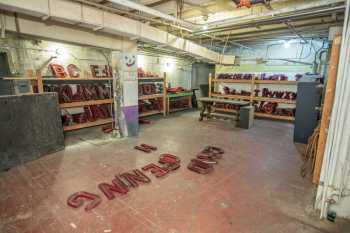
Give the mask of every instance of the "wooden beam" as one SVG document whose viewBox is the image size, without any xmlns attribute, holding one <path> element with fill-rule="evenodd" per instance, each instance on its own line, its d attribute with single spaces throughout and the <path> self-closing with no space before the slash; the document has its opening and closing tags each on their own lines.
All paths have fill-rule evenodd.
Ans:
<svg viewBox="0 0 350 233">
<path fill-rule="evenodd" d="M 341 40 L 342 40 L 341 36 L 336 36 L 333 42 L 330 61 L 328 78 L 326 88 L 324 101 L 321 121 L 319 138 L 318 143 L 316 156 L 315 161 L 313 177 L 313 184 L 318 184 L 319 183 L 322 166 L 327 139 L 327 135 L 332 111 L 335 93 L 337 78 L 338 65 L 339 61 L 339 57 L 341 45 Z"/>
</svg>

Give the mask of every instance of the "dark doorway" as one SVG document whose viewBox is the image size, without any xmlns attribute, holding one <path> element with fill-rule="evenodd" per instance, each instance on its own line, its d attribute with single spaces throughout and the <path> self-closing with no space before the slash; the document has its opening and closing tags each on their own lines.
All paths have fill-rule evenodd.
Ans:
<svg viewBox="0 0 350 233">
<path fill-rule="evenodd" d="M 10 74 L 11 74 L 8 60 L 8 56 L 6 52 L 0 52 L 0 77 L 3 77 L 10 76 Z"/>
</svg>

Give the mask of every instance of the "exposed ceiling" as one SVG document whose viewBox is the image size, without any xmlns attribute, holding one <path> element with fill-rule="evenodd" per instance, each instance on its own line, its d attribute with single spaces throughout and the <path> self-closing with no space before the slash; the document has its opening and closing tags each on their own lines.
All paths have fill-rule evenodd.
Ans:
<svg viewBox="0 0 350 233">
<path fill-rule="evenodd" d="M 342 25 L 344 16 L 344 0 L 275 0 L 267 1 L 270 5 L 259 4 L 253 5 L 249 8 L 245 7 L 237 8 L 236 4 L 231 0 L 136 0 L 132 1 L 124 0 L 71 0 L 74 1 L 92 2 L 98 7 L 102 7 L 126 16 L 140 20 L 184 38 L 189 39 L 203 45 L 217 47 L 241 46 L 261 40 L 267 40 L 279 38 L 286 39 L 292 39 L 294 38 L 305 39 L 311 38 L 316 39 L 325 39 L 328 35 L 329 27 Z M 132 4 L 138 5 L 136 8 Z"/>
</svg>

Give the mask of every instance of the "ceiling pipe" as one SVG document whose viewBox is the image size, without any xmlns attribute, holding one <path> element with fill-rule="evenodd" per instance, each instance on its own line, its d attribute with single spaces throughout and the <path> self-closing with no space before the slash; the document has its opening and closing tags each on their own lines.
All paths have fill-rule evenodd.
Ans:
<svg viewBox="0 0 350 233">
<path fill-rule="evenodd" d="M 244 20 L 239 20 L 229 25 L 226 25 L 222 27 L 216 27 L 215 29 L 203 30 L 202 30 L 192 33 L 196 36 L 204 34 L 221 32 L 229 30 L 231 30 L 239 28 L 244 28 L 250 26 L 264 25 L 269 23 L 278 22 L 283 22 L 287 20 L 290 20 L 302 17 L 311 17 L 322 16 L 330 14 L 330 13 L 343 12 L 345 8 L 345 5 L 340 5 L 342 6 L 338 6 L 324 9 L 308 11 L 309 12 L 289 12 L 289 15 L 273 15 L 275 14 L 270 15 L 270 18 L 264 19 L 260 18 L 248 20 L 245 23 Z M 255 17 L 257 16 L 256 14 Z"/>
<path fill-rule="evenodd" d="M 147 21 L 160 24 L 162 25 L 169 26 L 173 27 L 179 30 L 183 30 L 185 31 L 192 32 L 192 30 L 187 28 L 180 25 L 176 25 L 172 23 L 163 21 L 158 19 L 147 16 L 145 16 L 131 12 L 125 11 L 115 8 L 101 4 L 87 0 L 71 0 L 73 1 L 81 3 L 98 8 L 102 10 L 103 10 L 121 15 L 126 15 L 132 18 L 140 20 Z"/>
<path fill-rule="evenodd" d="M 257 14 L 249 14 L 251 15 L 237 17 L 214 21 L 207 24 L 208 29 L 206 30 L 201 29 L 194 33 L 198 34 L 211 32 L 217 30 L 217 28 L 230 27 L 230 26 L 240 24 L 244 22 L 244 20 L 249 21 L 249 20 L 259 22 L 261 18 L 268 17 L 272 18 L 278 16 L 284 16 L 293 13 L 297 13 L 297 11 L 300 16 L 304 15 L 308 15 L 316 13 L 320 11 L 320 9 L 316 10 L 315 8 L 327 7 L 332 4 L 343 4 L 337 7 L 329 7 L 321 10 L 329 11 L 328 9 L 336 10 L 339 9 L 343 11 L 345 10 L 344 0 L 322 0 L 317 3 L 310 3 L 302 4 L 298 6 L 294 7 L 289 7 L 277 10 L 274 10 L 263 13 Z M 308 12 L 300 13 L 306 10 L 311 10 Z"/>
<path fill-rule="evenodd" d="M 186 21 L 182 20 L 170 15 L 164 13 L 153 9 L 144 5 L 136 3 L 132 1 L 128 0 L 107 0 L 108 2 L 116 4 L 125 7 L 142 12 L 151 16 L 160 18 L 164 20 L 172 22 L 172 23 L 180 25 L 189 29 L 197 26 L 198 27 L 200 25 Z"/>
</svg>

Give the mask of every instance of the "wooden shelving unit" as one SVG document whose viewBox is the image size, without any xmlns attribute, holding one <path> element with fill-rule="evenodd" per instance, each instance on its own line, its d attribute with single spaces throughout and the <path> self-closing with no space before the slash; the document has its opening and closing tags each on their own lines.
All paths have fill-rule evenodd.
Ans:
<svg viewBox="0 0 350 233">
<path fill-rule="evenodd" d="M 40 85 L 43 90 L 43 83 L 46 82 L 65 82 L 74 83 L 74 81 L 84 82 L 85 81 L 95 81 L 93 82 L 99 81 L 112 83 L 113 78 L 86 78 L 88 77 L 74 78 L 69 77 L 63 78 L 42 78 L 40 74 L 38 81 L 39 93 L 40 91 Z M 59 104 L 60 108 L 63 109 L 75 108 L 87 106 L 106 104 L 114 104 L 114 102 L 112 98 L 108 98 L 110 99 L 95 100 L 83 101 Z M 64 131 L 69 131 L 96 126 L 97 126 L 106 124 L 114 122 L 113 121 L 112 117 L 107 119 L 97 119 L 96 121 L 83 123 L 79 124 L 78 123 L 63 127 Z"/>
<path fill-rule="evenodd" d="M 139 96 L 139 100 L 146 100 L 150 99 L 163 98 L 163 94 L 156 94 L 152 95 L 147 95 Z"/>
<path fill-rule="evenodd" d="M 43 81 L 111 81 L 114 79 L 110 78 L 73 78 L 67 77 L 65 78 L 42 78 Z"/>
<path fill-rule="evenodd" d="M 159 114 L 163 114 L 163 116 L 166 116 L 166 101 L 167 93 L 166 76 L 166 72 L 165 74 L 164 72 L 163 77 L 138 77 L 139 85 L 143 83 L 144 82 L 163 82 L 163 93 L 148 95 L 143 95 L 138 98 L 140 100 L 160 99 L 161 97 L 163 104 L 163 110 L 161 111 L 156 110 L 152 111 L 145 112 L 143 113 L 139 113 L 139 117 L 144 117 Z"/>
<path fill-rule="evenodd" d="M 257 84 L 267 84 L 284 85 L 296 85 L 297 83 L 297 81 L 287 81 L 269 80 L 254 80 L 254 83 Z M 249 84 L 253 81 L 249 80 L 244 80 L 224 79 L 213 79 L 212 82 L 221 83 L 245 83 Z"/>
<path fill-rule="evenodd" d="M 288 81 L 266 80 L 256 80 L 255 77 L 250 80 L 221 79 L 213 78 L 210 74 L 209 79 L 209 96 L 212 97 L 232 99 L 243 100 L 250 101 L 251 105 L 252 105 L 254 101 L 262 101 L 278 103 L 282 104 L 286 104 L 295 105 L 297 101 L 288 99 L 270 98 L 266 97 L 256 96 L 254 92 L 256 85 L 265 85 L 263 84 L 272 85 L 292 85 L 296 86 L 298 81 Z M 213 85 L 221 83 L 236 84 L 245 84 L 250 85 L 250 90 L 251 94 L 250 96 L 236 95 L 231 95 L 212 93 Z M 296 118 L 289 116 L 284 116 L 255 112 L 256 117 L 273 119 L 290 121 L 294 121 Z M 219 108 L 215 108 L 217 111 L 233 113 L 236 111 L 234 110 L 230 110 Z"/>
<path fill-rule="evenodd" d="M 257 117 L 264 118 L 268 118 L 280 120 L 293 121 L 295 120 L 295 118 L 291 116 L 287 116 L 275 115 L 271 114 L 261 113 L 256 112 L 255 115 Z"/>
<path fill-rule="evenodd" d="M 153 115 L 157 114 L 161 114 L 162 112 L 163 111 L 153 110 L 155 111 L 150 111 L 139 114 L 139 117 L 144 117 Z"/>
<path fill-rule="evenodd" d="M 64 131 L 70 131 L 85 128 L 96 126 L 108 124 L 113 122 L 113 119 L 111 118 L 107 118 L 109 119 L 100 119 L 92 122 L 88 122 L 79 124 L 76 124 L 62 127 L 64 128 Z"/>
<path fill-rule="evenodd" d="M 78 102 L 66 103 L 60 104 L 60 108 L 71 108 L 87 106 L 96 105 L 107 104 L 111 104 L 113 103 L 113 99 L 105 99 L 101 100 L 96 100 L 86 101 Z"/>
</svg>

